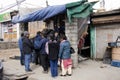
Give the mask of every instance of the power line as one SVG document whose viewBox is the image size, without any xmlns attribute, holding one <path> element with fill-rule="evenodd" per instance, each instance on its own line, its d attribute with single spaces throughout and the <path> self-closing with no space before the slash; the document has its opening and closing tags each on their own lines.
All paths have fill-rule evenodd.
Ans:
<svg viewBox="0 0 120 80">
<path fill-rule="evenodd" d="M 7 6 L 1 9 L 0 8 L 0 13 L 5 11 L 18 5 L 25 1 L 26 0 L 20 0 L 16 3 L 14 3 Z"/>
</svg>

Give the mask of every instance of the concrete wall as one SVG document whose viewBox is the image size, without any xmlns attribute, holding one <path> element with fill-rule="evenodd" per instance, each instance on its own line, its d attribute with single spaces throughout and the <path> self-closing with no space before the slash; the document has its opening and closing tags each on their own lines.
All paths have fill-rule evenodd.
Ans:
<svg viewBox="0 0 120 80">
<path fill-rule="evenodd" d="M 105 25 L 100 25 L 96 26 L 96 58 L 103 58 L 103 56 L 105 52 L 107 45 L 108 47 L 108 42 L 115 42 L 117 38 L 117 36 L 120 36 L 120 24 L 107 24 Z"/>
<path fill-rule="evenodd" d="M 78 39 L 78 26 L 77 22 L 78 20 L 77 19 L 73 19 L 71 25 L 67 20 L 65 24 L 65 29 L 66 31 L 65 32 L 67 37 L 70 42 L 72 47 L 74 48 L 75 52 L 73 55 L 72 53 L 73 65 L 75 67 L 79 66 L 78 65 L 78 52 L 77 54 L 78 48 L 77 49 Z"/>
</svg>

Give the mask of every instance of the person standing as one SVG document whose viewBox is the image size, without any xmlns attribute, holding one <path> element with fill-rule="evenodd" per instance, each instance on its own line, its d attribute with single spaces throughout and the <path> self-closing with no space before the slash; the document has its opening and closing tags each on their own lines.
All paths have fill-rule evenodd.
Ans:
<svg viewBox="0 0 120 80">
<path fill-rule="evenodd" d="M 85 49 L 89 48 L 90 47 L 86 47 L 84 46 L 85 42 L 85 39 L 88 34 L 87 32 L 83 32 L 82 36 L 80 38 L 78 45 L 78 54 L 79 56 L 78 61 L 86 60 L 88 58 L 85 58 L 80 54 L 83 53 Z"/>
<path fill-rule="evenodd" d="M 23 50 L 25 57 L 25 71 L 30 72 L 28 71 L 33 71 L 30 69 L 30 65 L 32 53 L 33 46 L 29 38 L 29 34 L 26 30 L 24 33 L 23 44 Z"/>
<path fill-rule="evenodd" d="M 23 46 L 23 39 L 24 33 L 21 33 L 21 36 L 18 41 L 18 45 L 20 50 L 20 64 L 23 65 L 24 65 L 24 59 Z"/>
<path fill-rule="evenodd" d="M 43 68 L 43 73 L 48 73 L 48 65 L 49 67 L 48 60 L 48 54 L 46 52 L 45 46 L 48 41 L 47 36 L 44 34 L 42 34 L 42 40 L 40 42 L 40 52 L 41 56 L 40 54 L 41 60 L 41 64 Z"/>
<path fill-rule="evenodd" d="M 35 54 L 36 52 L 35 57 L 35 64 L 38 65 L 38 64 L 41 65 L 40 52 L 40 42 L 42 38 L 41 36 L 41 32 L 39 31 L 38 30 L 37 34 L 34 39 L 34 44 Z"/>
<path fill-rule="evenodd" d="M 70 51 L 70 42 L 68 41 L 66 36 L 65 35 L 61 35 L 60 38 L 60 42 L 61 40 L 60 46 L 59 57 L 61 61 L 61 64 L 62 72 L 61 76 L 67 76 L 65 75 L 71 76 L 72 74 L 72 61 Z"/>
<path fill-rule="evenodd" d="M 54 36 L 50 36 L 50 40 L 46 43 L 46 52 L 47 52 L 50 64 L 51 76 L 54 77 L 58 76 L 58 65 L 57 67 L 58 61 L 59 48 L 59 44 L 54 38 Z"/>
</svg>

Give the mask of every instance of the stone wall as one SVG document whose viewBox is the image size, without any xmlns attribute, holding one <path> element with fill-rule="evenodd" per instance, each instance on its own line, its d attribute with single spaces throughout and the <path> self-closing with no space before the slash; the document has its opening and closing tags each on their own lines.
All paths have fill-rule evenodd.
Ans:
<svg viewBox="0 0 120 80">
<path fill-rule="evenodd" d="M 11 49 L 18 48 L 18 42 L 0 42 L 0 49 Z"/>
<path fill-rule="evenodd" d="M 78 65 L 78 52 L 77 54 L 78 48 L 77 49 L 78 39 L 78 28 L 77 19 L 73 19 L 71 25 L 67 20 L 65 24 L 65 28 L 66 32 L 65 30 L 66 34 L 66 35 L 71 44 L 72 47 L 74 48 L 75 52 L 73 55 L 72 53 L 73 65 L 75 67 L 79 66 Z"/>
</svg>

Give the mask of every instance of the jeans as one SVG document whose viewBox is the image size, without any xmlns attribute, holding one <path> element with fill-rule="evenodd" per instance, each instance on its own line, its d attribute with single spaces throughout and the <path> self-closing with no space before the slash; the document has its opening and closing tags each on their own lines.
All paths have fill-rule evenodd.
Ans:
<svg viewBox="0 0 120 80">
<path fill-rule="evenodd" d="M 24 65 L 24 59 L 25 61 L 24 57 L 24 54 L 22 50 L 20 50 L 20 64 L 23 65 Z"/>
<path fill-rule="evenodd" d="M 31 54 L 25 54 L 25 70 L 28 71 L 30 70 L 30 66 L 31 58 Z"/>
<path fill-rule="evenodd" d="M 50 60 L 50 65 L 51 73 L 52 77 L 56 77 L 58 74 L 58 68 L 57 63 L 58 65 L 58 60 Z"/>
<path fill-rule="evenodd" d="M 35 53 L 36 55 L 35 51 L 33 51 L 31 57 L 31 62 L 34 63 L 35 63 L 35 55 L 36 57 Z"/>
</svg>

